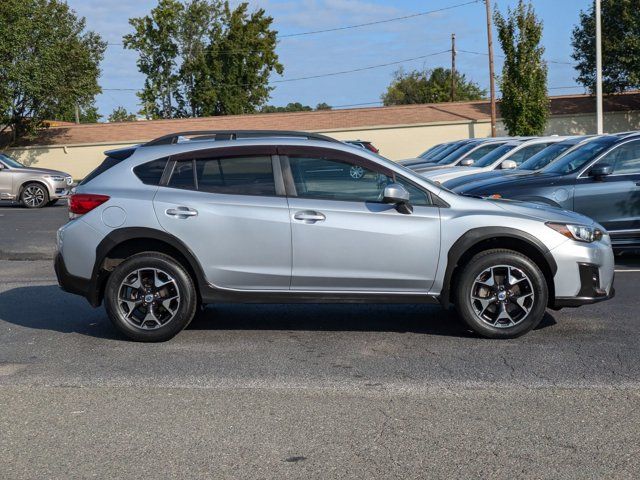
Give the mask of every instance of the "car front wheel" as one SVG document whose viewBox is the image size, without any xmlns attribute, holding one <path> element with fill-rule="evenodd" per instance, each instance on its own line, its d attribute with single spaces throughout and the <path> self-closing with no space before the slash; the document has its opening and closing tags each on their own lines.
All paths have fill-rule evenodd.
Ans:
<svg viewBox="0 0 640 480">
<path fill-rule="evenodd" d="M 146 342 L 156 342 L 168 340 L 185 328 L 194 317 L 197 306 L 197 299 L 193 282 L 190 276 L 181 265 L 168 255 L 154 252 L 146 252 L 132 256 L 117 266 L 108 279 L 105 291 L 105 305 L 109 318 L 117 329 L 132 340 Z"/>
<path fill-rule="evenodd" d="M 47 189 L 39 183 L 29 183 L 24 186 L 20 195 L 20 200 L 23 206 L 30 208 L 41 208 L 45 206 L 49 203 L 49 195 Z"/>
<path fill-rule="evenodd" d="M 515 338 L 528 332 L 537 326 L 544 316 L 548 300 L 548 289 L 543 273 L 531 259 L 515 251 L 499 249 L 495 249 L 476 254 L 464 268 L 458 279 L 455 295 L 456 307 L 466 325 L 481 336 L 488 338 Z"/>
</svg>

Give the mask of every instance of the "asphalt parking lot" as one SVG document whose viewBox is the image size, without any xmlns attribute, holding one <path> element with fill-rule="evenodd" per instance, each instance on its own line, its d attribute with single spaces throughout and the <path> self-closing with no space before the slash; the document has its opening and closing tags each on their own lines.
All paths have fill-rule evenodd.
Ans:
<svg viewBox="0 0 640 480">
<path fill-rule="evenodd" d="M 0 451 L 1 478 L 351 478 L 638 478 L 640 474 L 640 318 L 639 314 L 640 261 L 631 255 L 619 258 L 616 277 L 617 298 L 594 306 L 548 313 L 541 327 L 518 340 L 484 341 L 463 330 L 452 315 L 429 305 L 220 305 L 209 308 L 175 339 L 162 345 L 126 342 L 113 331 L 102 309 L 92 309 L 84 300 L 58 290 L 51 262 L 56 227 L 67 219 L 64 205 L 36 211 L 0 206 Z"/>
</svg>

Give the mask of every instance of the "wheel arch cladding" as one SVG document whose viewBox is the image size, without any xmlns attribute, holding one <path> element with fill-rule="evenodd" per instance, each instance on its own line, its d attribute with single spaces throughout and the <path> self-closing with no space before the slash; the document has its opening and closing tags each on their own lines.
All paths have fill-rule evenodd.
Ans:
<svg viewBox="0 0 640 480">
<path fill-rule="evenodd" d="M 187 272 L 191 277 L 196 287 L 196 292 L 198 296 L 198 301 L 201 301 L 200 287 L 207 283 L 201 266 L 195 256 L 185 244 L 175 237 L 167 233 L 154 229 L 138 227 L 129 227 L 115 230 L 108 234 L 100 243 L 96 249 L 96 258 L 92 278 L 95 283 L 93 287 L 98 304 L 102 301 L 107 280 L 110 273 L 118 264 L 133 255 L 144 252 L 158 252 L 166 254 L 175 259 Z"/>
<path fill-rule="evenodd" d="M 549 302 L 551 303 L 555 297 L 554 277 L 557 270 L 557 264 L 544 244 L 534 236 L 521 230 L 504 227 L 483 227 L 470 230 L 460 237 L 449 250 L 441 298 L 441 304 L 447 309 L 451 304 L 451 294 L 459 272 L 476 254 L 486 250 L 499 248 L 512 250 L 527 256 L 539 267 L 544 275 L 549 291 Z"/>
</svg>

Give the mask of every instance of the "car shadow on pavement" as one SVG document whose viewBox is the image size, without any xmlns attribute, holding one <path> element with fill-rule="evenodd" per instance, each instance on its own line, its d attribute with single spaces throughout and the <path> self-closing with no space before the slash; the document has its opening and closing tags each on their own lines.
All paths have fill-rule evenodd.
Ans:
<svg viewBox="0 0 640 480">
<path fill-rule="evenodd" d="M 351 331 L 412 333 L 458 337 L 474 337 L 475 335 L 463 326 L 453 311 L 446 311 L 435 305 L 395 304 L 222 304 L 209 307 L 198 313 L 188 330 L 222 330 Z M 82 298 L 64 293 L 56 285 L 17 287 L 0 293 L 0 323 L 5 322 L 22 327 L 64 333 L 72 333 L 113 340 L 120 340 L 124 338 L 113 328 L 103 308 L 93 309 Z M 555 319 L 548 312 L 538 329 L 555 325 Z"/>
</svg>

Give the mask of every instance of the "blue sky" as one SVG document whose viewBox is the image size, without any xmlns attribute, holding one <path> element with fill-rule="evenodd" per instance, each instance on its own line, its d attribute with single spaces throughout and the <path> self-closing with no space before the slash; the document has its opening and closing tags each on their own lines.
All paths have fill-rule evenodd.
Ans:
<svg viewBox="0 0 640 480">
<path fill-rule="evenodd" d="M 461 50 L 487 52 L 484 2 L 445 11 L 406 20 L 335 32 L 281 39 L 276 49 L 285 68 L 283 77 L 275 76 L 271 80 L 301 77 L 353 69 L 413 58 L 449 49 L 451 32 L 456 34 L 458 51 L 457 68 L 484 88 L 488 88 L 488 65 L 486 56 L 461 52 Z M 258 0 L 248 2 L 254 7 L 263 7 L 274 19 L 274 28 L 282 35 L 362 23 L 437 9 L 463 3 L 468 0 Z M 297 101 L 314 106 L 320 102 L 342 105 L 377 102 L 400 64 L 356 73 L 276 84 L 270 104 L 281 105 Z M 559 62 L 549 64 L 549 85 L 551 94 L 583 93 L 583 89 L 575 83 L 576 72 L 571 65 L 571 32 L 579 17 L 579 10 L 588 8 L 591 0 L 534 0 L 537 15 L 544 21 L 544 42 L 547 59 Z M 125 50 L 119 45 L 108 46 L 102 67 L 103 73 L 100 82 L 104 90 L 97 103 L 101 114 L 107 115 L 120 104 L 133 112 L 139 108 L 135 92 L 112 90 L 142 87 L 144 77 L 137 72 L 135 52 Z M 145 15 L 157 4 L 156 0 L 66 0 L 79 15 L 86 17 L 88 28 L 98 32 L 110 43 L 121 43 L 123 35 L 129 32 L 128 18 Z M 450 55 L 443 54 L 402 64 L 406 70 L 450 65 Z M 496 3 L 501 12 L 516 4 L 518 0 L 502 0 Z M 501 69 L 501 60 L 497 57 L 497 74 Z M 502 53 L 496 41 L 496 55 Z"/>
</svg>

